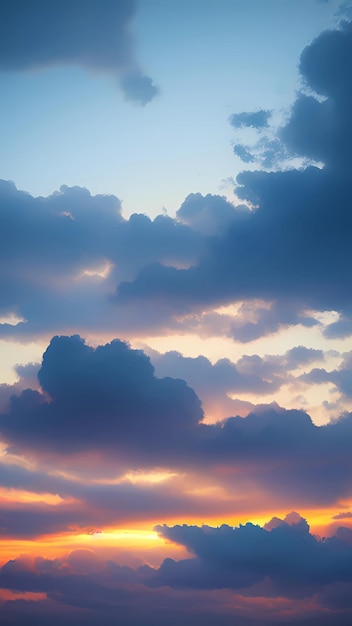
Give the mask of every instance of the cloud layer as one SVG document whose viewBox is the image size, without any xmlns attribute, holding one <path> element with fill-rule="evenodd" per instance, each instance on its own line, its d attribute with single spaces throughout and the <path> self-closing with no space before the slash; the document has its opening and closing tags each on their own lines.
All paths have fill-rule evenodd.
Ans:
<svg viewBox="0 0 352 626">
<path fill-rule="evenodd" d="M 345 311 L 349 316 L 351 305 L 347 286 L 351 259 L 349 240 L 352 226 L 349 208 L 351 202 L 348 172 L 351 164 L 350 142 L 350 108 L 351 78 L 350 74 L 352 30 L 351 23 L 346 23 L 339 30 L 322 33 L 302 54 L 300 68 L 305 85 L 317 95 L 299 94 L 291 110 L 288 123 L 279 131 L 275 140 L 279 147 L 279 152 L 323 163 L 323 167 L 309 166 L 298 169 L 271 171 L 246 171 L 238 175 L 236 195 L 257 208 L 251 211 L 236 210 L 232 221 L 221 235 L 212 239 L 196 265 L 188 269 L 170 268 L 159 263 L 143 269 L 135 281 L 123 283 L 118 287 L 119 302 L 158 300 L 171 302 L 185 310 L 250 298 L 289 302 L 295 311 L 304 308 Z M 233 123 L 237 125 L 252 125 L 261 126 L 269 120 L 264 110 L 253 113 L 236 114 Z M 268 147 L 273 148 L 271 138 Z"/>
<path fill-rule="evenodd" d="M 352 495 L 350 445 L 352 424 L 351 414 L 323 426 L 315 426 L 309 416 L 302 411 L 281 409 L 278 405 L 254 407 L 247 417 L 229 417 L 214 424 L 204 423 L 201 402 L 195 392 L 181 378 L 157 378 L 148 356 L 118 340 L 93 349 L 78 336 L 54 337 L 44 355 L 43 362 L 38 374 L 41 390 L 28 389 L 10 398 L 8 411 L 0 416 L 0 430 L 11 454 L 26 454 L 38 463 L 48 467 L 53 459 L 57 467 L 69 468 L 76 473 L 79 466 L 87 478 L 93 458 L 93 473 L 98 470 L 102 478 L 123 476 L 130 471 L 169 471 L 196 476 L 205 488 L 226 489 L 227 498 L 214 494 L 221 510 L 228 511 L 234 497 L 238 502 L 238 508 L 251 505 L 253 492 L 260 494 L 261 501 L 268 495 L 274 507 L 284 502 L 286 506 L 331 506 Z M 188 378 L 205 377 L 204 383 L 217 389 L 237 384 L 245 386 L 264 385 L 264 379 L 271 375 L 274 388 L 280 359 L 261 363 L 263 380 L 251 374 L 251 366 L 259 367 L 254 358 L 239 364 L 243 374 L 227 361 L 220 362 L 212 368 L 206 360 L 181 360 Z M 78 484 L 36 477 L 30 473 L 14 471 L 6 474 L 7 486 L 33 490 L 35 483 L 45 485 L 48 492 L 95 502 L 94 488 L 85 490 Z M 288 368 L 320 356 L 301 348 L 289 352 L 286 358 Z M 186 505 L 193 488 L 175 480 L 174 488 Z M 178 375 L 180 364 L 172 354 L 162 359 Z M 110 487 L 105 491 L 101 488 L 102 502 L 105 508 L 110 500 Z M 162 483 L 155 491 L 156 501 L 166 495 Z M 196 515 L 203 503 L 195 498 L 193 509 Z M 123 515 L 129 516 L 128 498 Z M 132 516 L 140 514 L 132 505 Z M 95 466 L 99 458 L 99 471 Z M 116 487 L 117 499 L 120 488 Z"/>
</svg>

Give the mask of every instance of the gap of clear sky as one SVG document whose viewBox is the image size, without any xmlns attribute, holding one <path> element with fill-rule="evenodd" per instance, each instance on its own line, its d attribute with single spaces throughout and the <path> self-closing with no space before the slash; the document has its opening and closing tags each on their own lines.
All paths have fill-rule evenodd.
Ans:
<svg viewBox="0 0 352 626">
<path fill-rule="evenodd" d="M 352 4 L 333 0 L 1 0 L 0 5 L 0 615 L 1 626 L 166 626 L 234 626 L 348 626 L 352 617 L 352 412 L 351 189 L 352 147 Z"/>
</svg>

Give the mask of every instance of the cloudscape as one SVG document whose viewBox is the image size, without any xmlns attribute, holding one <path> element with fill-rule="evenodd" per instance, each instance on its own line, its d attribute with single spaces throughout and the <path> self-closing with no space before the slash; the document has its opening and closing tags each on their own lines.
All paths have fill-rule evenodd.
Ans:
<svg viewBox="0 0 352 626">
<path fill-rule="evenodd" d="M 352 165 L 352 4 L 333 0 L 3 0 L 0 7 L 0 177 L 0 547 L 0 615 L 3 626 L 41 625 L 206 626 L 347 626 L 352 620 L 352 304 L 350 286 L 352 263 L 351 171 Z"/>
</svg>

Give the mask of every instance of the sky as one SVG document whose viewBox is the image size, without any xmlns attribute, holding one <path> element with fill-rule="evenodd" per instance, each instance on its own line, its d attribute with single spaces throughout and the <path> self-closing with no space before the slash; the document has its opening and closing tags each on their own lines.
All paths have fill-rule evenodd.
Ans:
<svg viewBox="0 0 352 626">
<path fill-rule="evenodd" d="M 202 626 L 348 626 L 352 617 L 352 346 L 351 255 L 352 79 L 352 4 L 338 0 L 4 0 L 0 1 L 0 613 L 2 626 L 54 625 Z"/>
</svg>

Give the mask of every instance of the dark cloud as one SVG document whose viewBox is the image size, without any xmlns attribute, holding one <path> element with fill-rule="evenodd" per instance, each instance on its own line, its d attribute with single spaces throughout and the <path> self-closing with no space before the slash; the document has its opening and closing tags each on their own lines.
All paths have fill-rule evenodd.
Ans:
<svg viewBox="0 0 352 626">
<path fill-rule="evenodd" d="M 339 320 L 328 325 L 324 330 L 324 334 L 328 339 L 344 338 L 352 335 L 352 319 L 349 317 L 341 316 Z"/>
<path fill-rule="evenodd" d="M 1 612 L 4 623 L 39 624 L 86 624 L 94 626 L 102 622 L 110 626 L 118 621 L 131 626 L 142 623 L 147 626 L 183 623 L 187 626 L 196 624 L 229 626 L 235 622 L 250 626 L 293 623 L 312 626 L 337 624 L 347 626 L 350 606 L 351 572 L 351 546 L 336 536 L 323 540 L 310 534 L 308 524 L 297 514 L 292 513 L 283 520 L 276 519 L 270 530 L 249 523 L 236 529 L 225 525 L 216 528 L 191 526 L 158 527 L 159 532 L 167 539 L 187 547 L 196 556 L 178 561 L 168 558 L 156 569 L 145 564 L 137 569 L 103 558 L 91 550 L 76 550 L 64 557 L 52 559 L 22 557 L 8 562 L 0 569 L 0 589 L 14 592 L 22 598 L 1 602 Z M 25 594 L 43 594 L 34 603 Z"/>
<path fill-rule="evenodd" d="M 261 109 L 263 110 L 252 112 L 243 112 L 230 115 L 230 124 L 236 128 L 251 127 L 259 130 L 260 129 L 268 127 L 268 123 L 271 116 L 271 111 Z"/>
<path fill-rule="evenodd" d="M 256 585 L 259 592 L 258 583 L 266 581 L 262 589 L 263 594 L 274 597 L 282 594 L 286 597 L 296 598 L 309 596 L 322 587 L 340 582 L 351 582 L 350 543 L 338 535 L 323 539 L 311 534 L 307 523 L 298 513 L 289 513 L 284 520 L 275 518 L 263 527 L 249 523 L 236 528 L 225 525 L 216 528 L 207 526 L 157 526 L 156 530 L 166 539 L 186 547 L 195 557 L 177 562 L 171 559 L 166 559 L 157 571 L 149 572 L 147 584 L 154 586 L 187 587 L 212 589 L 226 588 L 239 589 Z"/>
<path fill-rule="evenodd" d="M 196 231 L 204 235 L 214 236 L 223 233 L 231 223 L 238 222 L 246 218 L 248 211 L 247 206 L 240 206 L 235 208 L 225 197 L 209 194 L 205 196 L 199 193 L 193 194 L 188 195 L 177 212 L 177 217 L 182 223 L 186 224 Z"/>
<path fill-rule="evenodd" d="M 300 95 L 293 107 L 290 121 L 282 132 L 282 137 L 291 149 L 298 153 L 323 162 L 331 169 L 339 172 L 340 176 L 349 171 L 352 155 L 351 148 L 352 126 L 350 115 L 350 111 L 352 99 L 352 86 L 350 74 L 350 68 L 352 60 L 352 23 L 343 21 L 338 30 L 328 31 L 323 32 L 314 42 L 303 51 L 300 62 L 300 69 L 304 80 L 308 87 L 324 98 L 323 102 L 312 96 Z"/>
<path fill-rule="evenodd" d="M 350 186 L 347 180 L 337 181 L 332 174 L 317 168 L 309 168 L 303 171 L 295 171 L 268 173 L 264 172 L 245 172 L 238 176 L 239 187 L 238 195 L 260 207 L 248 215 L 246 220 L 231 226 L 223 237 L 219 237 L 210 243 L 207 252 L 197 265 L 187 270 L 155 264 L 144 268 L 133 282 L 120 284 L 118 288 L 118 303 L 155 300 L 171 302 L 178 311 L 187 311 L 193 307 L 207 307 L 214 304 L 239 299 L 260 298 L 266 300 L 282 300 L 293 310 L 350 308 L 350 297 L 347 289 L 350 261 L 349 234 L 352 228 L 351 215 L 348 209 L 350 199 Z M 328 248 L 332 254 L 325 254 Z"/>
<path fill-rule="evenodd" d="M 347 288 L 351 263 L 350 235 L 352 230 L 352 219 L 349 207 L 352 201 L 349 174 L 351 163 L 352 128 L 350 115 L 352 92 L 351 73 L 352 25 L 344 22 L 339 30 L 325 32 L 303 51 L 300 66 L 302 76 L 307 86 L 319 96 L 300 93 L 292 108 L 288 123 L 279 132 L 280 143 L 291 156 L 299 156 L 305 161 L 321 161 L 324 168 L 314 166 L 275 172 L 253 171 L 242 172 L 238 177 L 237 196 L 257 208 L 248 213 L 245 220 L 232 222 L 224 234 L 210 241 L 207 250 L 200 258 L 197 264 L 187 270 L 156 264 L 144 268 L 133 282 L 123 282 L 118 287 L 118 301 L 122 303 L 154 300 L 172 302 L 175 308 L 186 311 L 234 300 L 257 298 L 284 302 L 297 312 L 307 309 L 344 311 L 347 316 L 351 308 L 350 294 Z"/>
<path fill-rule="evenodd" d="M 334 384 L 340 393 L 346 398 L 352 398 L 352 353 L 345 353 L 342 362 L 337 369 L 329 371 L 323 368 L 314 368 L 307 373 L 301 375 L 300 379 L 309 384 L 311 383 L 318 384 L 330 383 Z"/>
<path fill-rule="evenodd" d="M 242 341 L 250 341 L 262 335 L 277 332 L 284 325 L 312 325 L 317 322 L 308 311 L 329 309 L 342 312 L 341 320 L 327 330 L 328 336 L 349 334 L 351 304 L 348 286 L 350 268 L 351 190 L 347 173 L 350 156 L 350 75 L 347 64 L 352 36 L 351 26 L 345 23 L 339 30 L 323 33 L 303 52 L 300 66 L 303 77 L 311 91 L 319 92 L 319 96 L 300 94 L 292 108 L 289 120 L 268 149 L 274 153 L 277 147 L 305 159 L 320 159 L 326 166 L 270 172 L 259 171 L 243 172 L 238 176 L 237 196 L 253 207 L 235 206 L 219 196 L 190 194 L 180 208 L 176 220 L 160 215 L 153 221 L 142 215 L 134 215 L 128 220 L 122 219 L 119 199 L 107 196 L 92 197 L 86 190 L 65 187 L 48 198 L 33 198 L 7 183 L 1 185 L 2 236 L 1 259 L 6 270 L 1 276 L 2 313 L 15 313 L 27 321 L 17 325 L 1 324 L 1 336 L 14 337 L 97 329 L 103 319 L 104 328 L 118 335 L 135 329 L 158 328 L 161 332 L 182 327 L 195 328 L 191 317 L 230 302 L 261 300 L 268 306 L 258 307 L 257 319 L 244 321 L 234 318 L 223 334 Z"/>
<path fill-rule="evenodd" d="M 125 74 L 121 80 L 121 87 L 127 100 L 135 101 L 143 105 L 145 105 L 153 99 L 158 92 L 158 88 L 153 84 L 153 80 L 148 76 L 143 75 L 140 70 L 135 70 L 135 71 Z"/>
<path fill-rule="evenodd" d="M 1 3 L 0 16 L 0 71 L 21 71 L 68 64 L 81 66 L 89 70 L 109 72 L 120 75 L 124 74 L 121 80 L 121 86 L 127 99 L 145 104 L 153 98 L 157 91 L 150 78 L 142 73 L 134 59 L 132 38 L 130 32 L 130 23 L 136 11 L 136 2 L 132 0 L 61 0 L 59 4 L 49 3 L 44 0 L 5 0 Z"/>
<path fill-rule="evenodd" d="M 341 512 L 335 515 L 334 515 L 332 519 L 337 520 L 343 519 L 347 519 L 352 518 L 352 512 L 348 511 L 343 511 L 345 512 Z"/>
<path fill-rule="evenodd" d="M 169 559 L 162 564 L 155 577 L 150 579 L 150 584 L 167 585 L 174 587 L 215 588 L 227 587 L 237 589 L 249 587 L 267 578 L 274 583 L 273 595 L 283 594 L 287 597 L 295 597 L 311 595 L 323 586 L 339 582 L 352 582 L 351 546 L 336 537 L 323 540 L 310 534 L 308 523 L 297 514 L 292 513 L 283 520 L 275 519 L 273 524 L 268 524 L 266 529 L 249 523 L 236 529 L 225 525 L 215 528 L 207 526 L 200 527 L 187 525 L 170 527 L 162 526 L 155 527 L 162 536 L 187 548 L 196 558 L 176 562 Z"/>
<path fill-rule="evenodd" d="M 0 324 L 1 335 L 7 337 L 30 336 L 61 331 L 73 328 L 89 328 L 94 331 L 104 329 L 130 327 L 134 318 L 139 319 L 139 324 L 158 324 L 159 320 L 148 319 L 146 307 L 141 321 L 138 311 L 118 312 L 111 299 L 117 281 L 131 278 L 146 264 L 158 261 L 165 263 L 188 264 L 195 261 L 203 245 L 203 238 L 192 229 L 166 216 L 158 216 L 153 221 L 144 215 L 133 214 L 127 221 L 122 218 L 120 201 L 115 196 L 99 195 L 93 196 L 85 189 L 77 187 L 70 188 L 65 186 L 47 198 L 34 198 L 29 194 L 17 190 L 13 183 L 2 181 L 0 185 L 1 256 L 0 286 L 2 294 L 0 314 L 16 313 L 23 321 L 16 325 Z M 103 272 L 102 276 L 93 272 Z"/>
<path fill-rule="evenodd" d="M 122 447 L 135 447 L 136 439 L 149 450 L 162 446 L 169 440 L 178 441 L 194 428 L 203 415 L 200 402 L 193 390 L 188 387 L 184 381 L 169 378 L 157 379 L 149 359 L 142 351 L 134 350 L 124 343 L 117 340 L 95 349 L 86 345 L 79 336 L 67 337 L 54 337 L 44 355 L 38 378 L 45 396 L 28 388 L 19 397 L 12 396 L 9 415 L 1 420 L 1 430 L 5 437 L 13 437 L 22 445 L 37 448 L 70 451 L 97 448 Z"/>
<path fill-rule="evenodd" d="M 0 430 L 12 453 L 25 451 L 33 457 L 74 467 L 77 462 L 89 466 L 90 453 L 105 461 L 101 466 L 102 477 L 114 467 L 115 473 L 133 469 L 162 468 L 195 474 L 208 484 L 218 484 L 248 501 L 248 484 L 273 498 L 292 505 L 332 503 L 351 494 L 351 461 L 349 445 L 352 426 L 351 415 L 346 416 L 325 426 L 316 427 L 306 412 L 280 409 L 278 405 L 255 407 L 246 418 L 231 417 L 214 424 L 204 424 L 200 400 L 195 392 L 180 378 L 157 378 L 148 357 L 141 350 L 133 350 L 120 340 L 92 349 L 79 336 L 53 338 L 45 354 L 38 376 L 42 391 L 28 389 L 11 398 L 9 411 L 0 416 Z M 270 356 L 261 359 L 256 356 L 243 357 L 235 364 L 223 359 L 212 367 L 206 359 L 184 359 L 172 353 L 165 357 L 165 364 L 177 377 L 184 366 L 186 376 L 196 383 L 199 390 L 207 386 L 221 396 L 233 388 L 275 390 L 281 385 L 281 369 L 288 373 L 301 365 L 321 358 L 321 352 L 297 347 L 282 357 Z M 56 492 L 95 501 L 94 489 L 87 491 L 64 484 Z M 105 503 L 113 492 L 101 487 L 100 492 Z M 130 510 L 134 509 L 132 494 L 128 490 L 130 501 Z M 33 490 L 33 478 L 27 486 Z"/>
</svg>

